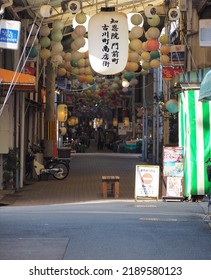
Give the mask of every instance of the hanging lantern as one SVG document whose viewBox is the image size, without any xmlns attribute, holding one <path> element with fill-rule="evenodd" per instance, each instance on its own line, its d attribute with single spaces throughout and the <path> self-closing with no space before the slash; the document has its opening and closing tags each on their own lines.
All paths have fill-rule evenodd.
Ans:
<svg viewBox="0 0 211 280">
<path fill-rule="evenodd" d="M 51 58 L 51 62 L 56 65 L 58 65 L 62 64 L 63 60 L 62 56 L 59 54 L 55 54 L 57 55 L 53 55 Z"/>
<path fill-rule="evenodd" d="M 58 75 L 61 76 L 65 76 L 67 72 L 65 68 L 59 68 L 58 71 Z"/>
<path fill-rule="evenodd" d="M 144 22 L 143 17 L 142 18 L 141 14 L 134 12 L 136 13 L 132 12 L 127 14 L 128 25 L 128 29 L 130 32 L 135 25 L 136 27 L 138 22 L 139 23 L 140 22 L 140 24 L 138 24 L 138 27 L 139 26 L 142 27 Z M 133 16 L 133 20 L 132 18 Z"/>
<path fill-rule="evenodd" d="M 83 12 L 81 12 L 77 14 L 75 18 L 75 19 L 78 24 L 84 24 L 85 23 L 87 18 L 86 19 L 86 14 Z"/>
<path fill-rule="evenodd" d="M 163 44 L 164 45 L 169 43 L 169 37 L 167 35 L 163 34 L 164 35 L 161 35 L 159 39 L 161 44 Z"/>
<path fill-rule="evenodd" d="M 114 127 L 117 127 L 118 126 L 118 122 L 117 118 L 113 118 L 113 122 L 112 122 Z"/>
<path fill-rule="evenodd" d="M 156 51 L 151 51 L 150 54 L 150 58 L 152 59 L 156 59 L 160 57 L 160 54 L 158 50 L 154 50 Z"/>
<path fill-rule="evenodd" d="M 123 88 L 125 88 L 129 87 L 129 81 L 125 79 L 124 80 L 123 78 L 122 83 Z"/>
<path fill-rule="evenodd" d="M 124 126 L 129 126 L 129 118 L 128 117 L 124 117 L 123 122 Z"/>
<path fill-rule="evenodd" d="M 63 44 L 62 46 L 61 42 L 56 42 L 56 43 L 52 45 L 52 51 L 55 53 L 61 53 L 63 50 Z"/>
<path fill-rule="evenodd" d="M 160 61 L 158 59 L 154 59 L 150 61 L 150 67 L 154 69 L 159 68 L 160 64 Z"/>
<path fill-rule="evenodd" d="M 44 48 L 40 50 L 40 55 L 42 59 L 48 59 L 51 55 L 51 53 L 49 49 Z"/>
<path fill-rule="evenodd" d="M 147 42 L 147 44 L 148 50 L 153 51 L 157 50 L 159 47 L 159 43 L 157 39 L 150 38 Z"/>
<path fill-rule="evenodd" d="M 160 48 L 160 52 L 161 54 L 165 54 L 166 55 L 170 53 L 170 46 L 166 45 L 162 45 Z"/>
<path fill-rule="evenodd" d="M 41 36 L 40 43 L 41 47 L 46 48 L 50 46 L 51 42 L 51 40 L 46 36 L 42 37 Z"/>
<path fill-rule="evenodd" d="M 48 36 L 50 33 L 50 28 L 47 26 L 49 25 L 45 25 L 41 27 L 39 32 L 41 36 Z"/>
<path fill-rule="evenodd" d="M 151 38 L 157 39 L 160 35 L 160 30 L 156 27 L 150 27 L 147 31 L 147 33 L 150 39 Z"/>
<path fill-rule="evenodd" d="M 132 39 L 129 45 L 129 48 L 132 50 L 137 51 L 137 52 L 141 50 L 142 46 L 142 41 L 136 38 L 134 39 Z"/>
<path fill-rule="evenodd" d="M 67 133 L 67 128 L 65 127 L 60 127 L 59 129 L 59 133 L 62 137 L 63 136 Z"/>
<path fill-rule="evenodd" d="M 155 27 L 155 26 L 159 25 L 160 21 L 160 17 L 157 15 L 152 16 L 151 18 L 147 18 L 147 23 L 151 26 Z"/>
<path fill-rule="evenodd" d="M 76 123 L 76 118 L 77 117 L 73 116 L 69 118 L 68 119 L 68 125 L 70 126 L 74 126 Z"/>
<path fill-rule="evenodd" d="M 149 52 L 145 51 L 143 53 L 142 51 L 141 58 L 142 60 L 146 61 L 150 60 L 151 57 Z"/>
<path fill-rule="evenodd" d="M 137 13 L 136 13 L 132 15 L 131 19 L 131 23 L 134 25 L 139 25 L 143 22 L 143 18 L 141 14 Z"/>
<path fill-rule="evenodd" d="M 165 66 L 168 65 L 169 65 L 170 59 L 168 55 L 161 55 L 160 58 L 160 63 Z"/>
<path fill-rule="evenodd" d="M 45 18 L 47 18 L 51 16 L 53 10 L 51 6 L 49 5 L 42 5 L 40 8 L 40 15 Z"/>
<path fill-rule="evenodd" d="M 123 71 L 125 67 L 127 62 L 128 52 L 128 27 L 127 18 L 122 14 L 114 11 L 116 9 L 109 7 L 111 8 L 101 8 L 101 12 L 91 17 L 88 28 L 88 32 L 89 58 L 91 66 L 95 72 L 106 75 L 112 75 Z"/>
<path fill-rule="evenodd" d="M 57 107 L 57 117 L 58 121 L 63 122 L 65 122 L 67 119 L 68 114 L 68 110 L 67 105 L 63 104 L 59 104 Z"/>
<path fill-rule="evenodd" d="M 62 30 L 64 27 L 64 23 L 60 20 L 55 20 L 57 21 L 53 21 L 52 28 L 53 26 L 53 30 Z"/>
<path fill-rule="evenodd" d="M 130 32 L 133 38 L 140 38 L 143 34 L 144 31 L 142 27 L 138 26 L 134 26 L 131 30 L 131 32 Z"/>
<path fill-rule="evenodd" d="M 85 26 L 81 25 L 77 25 L 75 29 L 74 30 L 75 34 L 78 36 L 84 36 L 86 32 L 86 30 Z"/>
<path fill-rule="evenodd" d="M 171 113 L 173 113 L 173 114 L 178 112 L 179 108 L 178 110 L 178 104 L 177 100 L 173 99 L 171 99 L 167 101 L 165 105 L 166 109 Z"/>
<path fill-rule="evenodd" d="M 65 52 L 64 59 L 66 61 L 71 61 L 71 54 L 72 53 L 68 52 L 66 54 Z"/>
<path fill-rule="evenodd" d="M 134 62 L 138 62 L 140 59 L 140 57 L 138 53 L 134 51 L 130 52 L 129 51 L 128 57 L 128 61 Z"/>
<path fill-rule="evenodd" d="M 54 41 L 58 42 L 62 40 L 63 36 L 62 32 L 59 30 L 52 30 L 51 35 L 51 39 Z"/>
</svg>

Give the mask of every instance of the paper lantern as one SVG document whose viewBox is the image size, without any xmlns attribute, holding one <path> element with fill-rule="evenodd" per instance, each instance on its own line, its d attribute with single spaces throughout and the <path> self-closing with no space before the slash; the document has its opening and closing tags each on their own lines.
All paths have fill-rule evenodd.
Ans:
<svg viewBox="0 0 211 280">
<path fill-rule="evenodd" d="M 54 41 L 58 42 L 62 40 L 63 36 L 62 32 L 59 30 L 52 30 L 51 35 L 51 39 Z"/>
<path fill-rule="evenodd" d="M 136 62 L 127 62 L 126 67 L 125 66 L 126 71 L 129 71 L 134 72 L 138 70 L 138 63 Z"/>
<path fill-rule="evenodd" d="M 132 40 L 131 41 L 129 45 L 129 48 L 132 50 L 137 51 L 137 52 L 141 50 L 142 46 L 142 41 L 140 41 L 140 40 L 136 38 Z"/>
<path fill-rule="evenodd" d="M 41 36 L 40 43 L 41 47 L 46 48 L 50 46 L 51 42 L 51 40 L 46 36 L 42 37 Z"/>
<path fill-rule="evenodd" d="M 68 110 L 67 105 L 63 104 L 59 104 L 57 107 L 57 120 L 61 122 L 65 122 L 67 119 L 68 114 Z"/>
<path fill-rule="evenodd" d="M 76 122 L 76 117 L 75 116 L 71 116 L 73 117 L 68 118 L 68 125 L 71 126 L 75 126 Z"/>
<path fill-rule="evenodd" d="M 79 25 L 81 25 L 85 27 L 87 31 L 88 29 L 88 25 L 90 18 L 90 16 L 85 14 L 86 19 L 84 23 L 80 23 L 76 21 L 76 17 L 73 18 L 72 24 L 74 29 Z M 80 20 L 80 16 L 78 16 L 79 18 L 79 22 Z"/>
<path fill-rule="evenodd" d="M 65 76 L 67 72 L 65 68 L 59 68 L 58 71 L 58 75 L 61 76 Z"/>
<path fill-rule="evenodd" d="M 147 41 L 147 46 L 148 50 L 153 51 L 157 50 L 159 47 L 159 43 L 157 39 L 154 39 L 152 38 Z"/>
<path fill-rule="evenodd" d="M 86 81 L 87 83 L 92 84 L 94 81 L 94 79 L 92 75 L 86 75 L 85 78 L 86 76 Z"/>
<path fill-rule="evenodd" d="M 81 47 L 78 49 L 78 52 L 82 53 L 86 53 L 88 50 L 88 39 L 87 38 L 83 38 L 85 39 L 85 44 Z"/>
<path fill-rule="evenodd" d="M 125 79 L 129 81 L 134 77 L 134 73 L 127 71 L 126 70 L 123 74 L 123 76 Z"/>
<path fill-rule="evenodd" d="M 137 13 L 136 13 L 132 15 L 131 19 L 131 23 L 135 25 L 139 25 L 143 22 L 143 18 L 141 14 Z"/>
<path fill-rule="evenodd" d="M 128 57 L 128 61 L 135 62 L 139 61 L 140 60 L 140 56 L 137 52 L 133 51 L 131 52 L 129 52 Z"/>
<path fill-rule="evenodd" d="M 125 67 L 127 62 L 128 52 L 128 25 L 126 17 L 122 13 L 115 12 L 114 8 L 101 8 L 101 12 L 92 16 L 89 22 L 88 31 L 89 58 L 91 66 L 95 72 L 106 75 L 112 75 L 123 71 Z"/>
<path fill-rule="evenodd" d="M 55 20 L 54 22 L 53 20 L 52 28 L 53 26 L 53 30 L 62 30 L 64 27 L 64 23 L 60 20 Z"/>
<path fill-rule="evenodd" d="M 143 35 L 144 31 L 142 27 L 138 26 L 134 26 L 131 30 L 131 32 L 130 32 L 134 39 L 135 38 L 139 38 Z"/>
<path fill-rule="evenodd" d="M 40 8 L 40 15 L 45 18 L 47 18 L 51 16 L 53 10 L 51 6 L 49 5 L 42 5 Z"/>
<path fill-rule="evenodd" d="M 145 70 L 149 70 L 150 66 L 150 63 L 146 61 L 145 60 L 142 64 L 142 69 Z"/>
<path fill-rule="evenodd" d="M 84 58 L 80 58 L 82 59 L 79 59 L 77 63 L 78 67 L 85 67 L 86 62 Z"/>
<path fill-rule="evenodd" d="M 112 123 L 114 127 L 117 127 L 118 126 L 118 122 L 117 118 L 113 118 L 113 119 Z"/>
<path fill-rule="evenodd" d="M 61 53 L 63 50 L 63 46 L 60 42 L 56 42 L 54 45 L 53 43 L 52 50 L 54 53 Z"/>
<path fill-rule="evenodd" d="M 48 36 L 50 33 L 50 28 L 46 25 L 45 25 L 41 27 L 39 32 L 41 36 Z"/>
<path fill-rule="evenodd" d="M 156 27 L 150 27 L 147 31 L 148 36 L 151 38 L 157 39 L 160 35 L 160 30 Z"/>
<path fill-rule="evenodd" d="M 156 59 L 154 59 L 150 61 L 150 67 L 154 69 L 161 67 L 160 66 L 160 61 Z"/>
<path fill-rule="evenodd" d="M 75 45 L 79 48 L 83 47 L 85 44 L 85 38 L 81 36 L 79 37 L 77 37 L 74 41 Z"/>
<path fill-rule="evenodd" d="M 143 53 L 142 51 L 141 58 L 142 60 L 146 61 L 150 60 L 151 57 L 149 52 L 145 51 Z"/>
<path fill-rule="evenodd" d="M 48 59 L 51 55 L 51 53 L 49 49 L 44 48 L 40 50 L 40 55 L 42 59 Z"/>
<path fill-rule="evenodd" d="M 128 117 L 124 117 L 123 120 L 124 127 L 125 126 L 129 126 L 129 124 L 130 122 Z"/>
<path fill-rule="evenodd" d="M 67 128 L 65 127 L 60 127 L 59 130 L 59 134 L 62 136 L 66 135 L 67 131 Z"/>
<path fill-rule="evenodd" d="M 78 13 L 75 17 L 76 22 L 79 24 L 84 24 L 85 23 L 87 18 L 86 19 L 86 14 L 83 12 L 79 12 L 81 13 Z"/>
<path fill-rule="evenodd" d="M 163 66 L 164 64 L 164 66 L 169 64 L 170 59 L 168 55 L 161 55 L 160 57 L 160 61 Z"/>
<path fill-rule="evenodd" d="M 161 35 L 159 39 L 161 44 L 163 44 L 164 45 L 169 43 L 169 37 L 167 35 L 163 34 L 164 35 Z"/>
<path fill-rule="evenodd" d="M 171 99 L 167 101 L 165 105 L 166 108 L 169 112 L 174 114 L 178 112 L 179 108 L 178 107 L 178 103 L 175 99 Z"/>
<path fill-rule="evenodd" d="M 68 52 L 64 54 L 64 60 L 67 61 L 71 61 L 71 54 L 72 53 Z"/>
<path fill-rule="evenodd" d="M 30 24 L 27 29 L 29 33 L 30 32 L 31 32 L 30 35 L 32 36 L 36 36 L 38 28 L 38 26 L 36 25 Z"/>
<path fill-rule="evenodd" d="M 160 48 L 160 53 L 163 54 L 167 54 L 165 55 L 169 54 L 170 50 L 170 46 L 166 45 L 162 45 Z"/>
<path fill-rule="evenodd" d="M 33 57 L 32 58 L 36 57 L 38 53 L 36 47 L 32 47 L 29 53 L 29 57 Z"/>
<path fill-rule="evenodd" d="M 128 30 L 131 31 L 134 26 L 136 26 L 137 24 L 134 24 L 135 23 L 141 22 L 142 23 L 138 24 L 139 26 L 142 27 L 144 22 L 143 18 L 140 14 L 135 12 L 130 12 L 132 13 L 128 13 L 127 16 L 128 26 Z M 132 24 L 131 18 L 133 17 L 133 20 L 134 23 L 133 23 Z M 142 17 L 142 21 L 141 20 L 140 16 Z"/>
<path fill-rule="evenodd" d="M 56 65 L 58 65 L 62 64 L 63 60 L 62 56 L 58 54 L 55 55 L 51 57 L 51 62 Z"/>
<path fill-rule="evenodd" d="M 81 75 L 77 77 L 78 81 L 82 83 L 86 82 L 86 76 L 85 75 Z"/>
<path fill-rule="evenodd" d="M 147 18 L 147 23 L 151 26 L 155 27 L 155 26 L 159 25 L 160 21 L 160 17 L 157 15 L 152 16 L 151 18 Z"/>
<path fill-rule="evenodd" d="M 147 42 L 148 41 L 144 42 L 143 41 L 141 51 L 148 51 Z"/>
<path fill-rule="evenodd" d="M 152 59 L 156 59 L 160 57 L 160 54 L 158 50 L 154 50 L 156 51 L 151 51 L 150 54 L 150 58 Z"/>
<path fill-rule="evenodd" d="M 86 32 L 86 30 L 85 26 L 81 25 L 77 25 L 75 29 L 74 30 L 75 34 L 78 36 L 84 36 Z"/>
<path fill-rule="evenodd" d="M 135 78 L 134 78 L 130 81 L 129 85 L 130 83 L 130 86 L 134 86 L 138 85 L 138 80 Z"/>
</svg>

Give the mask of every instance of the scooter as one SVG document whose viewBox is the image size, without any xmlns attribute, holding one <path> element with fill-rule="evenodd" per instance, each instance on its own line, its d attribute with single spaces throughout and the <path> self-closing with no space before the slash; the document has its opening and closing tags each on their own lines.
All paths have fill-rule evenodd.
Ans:
<svg viewBox="0 0 211 280">
<path fill-rule="evenodd" d="M 46 161 L 45 165 L 41 164 L 35 157 L 34 160 L 34 165 L 35 171 L 39 179 L 41 179 L 41 176 L 44 175 L 53 175 L 54 178 L 58 180 L 62 180 L 66 178 L 68 176 L 69 172 L 69 164 L 68 160 L 61 160 L 52 158 Z"/>
</svg>

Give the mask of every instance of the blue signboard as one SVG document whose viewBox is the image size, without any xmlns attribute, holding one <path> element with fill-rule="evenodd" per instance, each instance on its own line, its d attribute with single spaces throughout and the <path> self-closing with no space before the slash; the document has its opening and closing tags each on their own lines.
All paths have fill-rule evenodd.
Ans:
<svg viewBox="0 0 211 280">
<path fill-rule="evenodd" d="M 18 49 L 19 45 L 20 31 L 21 23 L 20 21 L 4 20 L 0 20 L 0 48 L 10 49 L 14 49 L 14 50 Z"/>
</svg>

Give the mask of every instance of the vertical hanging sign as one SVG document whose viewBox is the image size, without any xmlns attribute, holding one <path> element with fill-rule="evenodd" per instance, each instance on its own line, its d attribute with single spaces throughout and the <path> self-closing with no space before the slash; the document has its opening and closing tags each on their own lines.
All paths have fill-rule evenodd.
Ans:
<svg viewBox="0 0 211 280">
<path fill-rule="evenodd" d="M 116 74 L 124 70 L 127 62 L 128 54 L 128 26 L 127 17 L 121 13 L 115 12 L 115 9 L 110 7 L 111 8 L 101 8 L 101 12 L 91 17 L 88 28 L 88 35 L 89 57 L 90 62 L 91 66 L 95 72 L 105 75 L 111 75 Z"/>
</svg>

